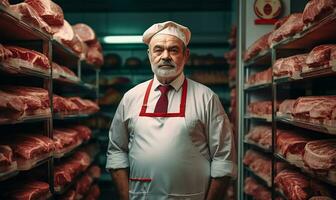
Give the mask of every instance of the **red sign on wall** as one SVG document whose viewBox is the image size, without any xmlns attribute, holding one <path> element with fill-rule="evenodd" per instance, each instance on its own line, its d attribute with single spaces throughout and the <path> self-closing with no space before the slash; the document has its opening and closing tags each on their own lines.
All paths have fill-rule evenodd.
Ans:
<svg viewBox="0 0 336 200">
<path fill-rule="evenodd" d="M 255 14 L 260 18 L 255 20 L 255 24 L 274 24 L 277 20 L 276 18 L 281 14 L 282 10 L 282 5 L 280 0 L 255 0 L 254 6 L 254 10 Z"/>
</svg>

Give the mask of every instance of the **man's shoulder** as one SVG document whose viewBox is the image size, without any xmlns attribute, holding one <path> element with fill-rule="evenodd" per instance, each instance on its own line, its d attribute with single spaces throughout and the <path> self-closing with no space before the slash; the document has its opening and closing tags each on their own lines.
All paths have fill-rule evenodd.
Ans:
<svg viewBox="0 0 336 200">
<path fill-rule="evenodd" d="M 188 79 L 188 88 L 189 88 L 198 95 L 206 96 L 210 98 L 214 95 L 216 94 L 210 89 L 210 88 L 206 86 L 201 83 L 195 81 L 188 78 L 187 81 Z"/>
</svg>

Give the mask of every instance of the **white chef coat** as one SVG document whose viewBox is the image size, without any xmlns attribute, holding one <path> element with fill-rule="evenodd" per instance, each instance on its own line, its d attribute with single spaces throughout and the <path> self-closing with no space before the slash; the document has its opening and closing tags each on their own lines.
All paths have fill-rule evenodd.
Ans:
<svg viewBox="0 0 336 200">
<path fill-rule="evenodd" d="M 187 84 L 186 91 L 185 110 L 182 117 L 180 116 L 169 121 L 164 117 L 148 117 L 144 120 L 139 116 L 143 106 L 147 88 L 149 92 L 148 100 L 145 106 L 145 113 L 153 113 L 157 102 L 161 94 L 157 87 L 161 84 L 154 75 L 154 77 L 149 91 L 150 80 L 136 86 L 125 94 L 118 107 L 110 129 L 106 168 L 111 169 L 126 168 L 133 164 L 134 156 L 140 157 L 141 162 L 148 165 L 142 169 L 159 167 L 169 174 L 169 169 L 174 167 L 179 168 L 182 164 L 175 164 L 174 159 L 179 160 L 178 163 L 185 163 L 181 159 L 189 160 L 189 158 L 179 156 L 179 153 L 185 151 L 180 146 L 191 144 L 191 148 L 196 150 L 201 158 L 197 158 L 192 153 L 190 160 L 194 162 L 186 166 L 191 169 L 180 169 L 182 170 L 194 172 L 193 176 L 207 176 L 208 178 L 203 181 L 204 186 L 203 190 L 207 190 L 210 177 L 236 176 L 235 155 L 233 137 L 231 127 L 227 116 L 221 104 L 217 95 L 207 87 L 190 79 L 186 79 Z M 170 84 L 174 88 L 168 92 L 168 109 L 167 113 L 180 113 L 183 102 L 182 94 L 185 77 L 183 73 Z M 156 182 L 152 183 L 152 187 L 163 187 L 172 188 L 168 185 L 177 183 L 167 183 L 166 178 L 159 178 L 155 176 L 153 171 L 145 172 L 138 170 L 131 166 L 130 178 L 138 178 L 145 182 L 152 181 L 153 176 Z M 188 137 L 182 137 L 187 140 L 182 142 L 173 151 L 171 155 L 165 150 L 169 149 L 167 143 L 176 143 L 172 137 L 173 133 L 181 131 L 187 132 Z M 143 132 L 139 129 L 148 129 L 150 133 L 162 132 L 166 133 L 159 140 L 153 135 L 153 139 L 148 135 L 141 141 L 136 141 L 138 132 Z M 186 198 L 189 199 L 202 199 L 207 192 L 201 190 L 202 195 L 194 198 Z M 130 198 L 133 199 L 151 199 L 148 195 L 144 198 Z M 152 195 L 154 199 L 171 199 L 169 198 L 160 198 Z M 179 126 L 185 126 L 185 128 L 174 127 L 175 123 Z M 134 151 L 134 149 L 141 151 L 141 155 Z M 165 126 L 165 122 L 170 123 L 169 127 Z M 183 179 L 188 180 L 188 177 L 178 177 Z M 197 164 L 206 166 L 199 167 L 198 168 Z M 168 167 L 165 170 L 164 165 L 170 166 Z M 176 169 L 172 174 L 176 174 Z M 180 179 L 170 179 L 175 181 Z M 181 191 L 181 185 L 178 190 Z M 132 173 L 132 170 L 137 172 Z M 157 192 L 153 190 L 152 193 Z"/>
</svg>

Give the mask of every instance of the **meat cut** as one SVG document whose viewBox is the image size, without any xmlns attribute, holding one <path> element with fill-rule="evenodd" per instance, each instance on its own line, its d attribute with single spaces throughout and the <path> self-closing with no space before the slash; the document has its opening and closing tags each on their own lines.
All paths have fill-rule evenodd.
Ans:
<svg viewBox="0 0 336 200">
<path fill-rule="evenodd" d="M 309 180 L 309 178 L 303 174 L 299 172 L 297 172 L 293 170 L 285 169 L 278 173 L 275 178 L 275 183 L 278 188 L 286 195 L 287 199 L 292 200 L 305 200 L 311 198 L 309 197 L 318 196 L 327 196 L 331 197 L 330 190 L 323 184 L 314 180 Z"/>
<path fill-rule="evenodd" d="M 63 114 L 67 114 L 78 113 L 79 109 L 79 107 L 74 103 L 65 98 L 61 97 L 57 95 L 53 95 L 53 100 L 54 112 Z"/>
<path fill-rule="evenodd" d="M 0 0 L 0 5 L 4 6 L 5 7 L 9 7 L 10 5 L 9 1 L 7 0 Z"/>
<path fill-rule="evenodd" d="M 74 39 L 75 35 L 73 30 L 70 24 L 65 20 L 64 21 L 62 27 L 53 35 L 54 39 L 55 39 L 59 42 L 63 44 L 67 44 L 71 43 Z"/>
<path fill-rule="evenodd" d="M 286 196 L 289 200 L 305 200 L 309 198 L 309 196 L 310 184 L 308 178 L 302 174 L 295 171 L 289 170 L 283 170 L 277 174 L 275 178 L 275 182 L 277 186 Z"/>
<path fill-rule="evenodd" d="M 90 164 L 91 160 L 91 157 L 90 156 L 87 152 L 83 151 L 79 151 L 75 153 L 73 157 L 74 158 L 74 162 L 76 162 L 80 164 L 80 168 L 82 172 L 86 170 Z"/>
<path fill-rule="evenodd" d="M 5 46 L 5 48 L 9 50 L 12 54 L 11 58 L 8 59 L 4 62 L 10 66 L 17 67 L 23 67 L 28 68 L 41 70 L 47 72 L 51 69 L 50 63 L 48 58 L 46 56 L 39 52 L 32 50 L 20 47 L 14 46 Z"/>
<path fill-rule="evenodd" d="M 266 181 L 268 185 L 271 185 L 271 173 L 272 165 L 271 158 L 265 156 L 250 149 L 246 151 L 243 161 L 243 163 L 249 167 L 253 172 Z"/>
<path fill-rule="evenodd" d="M 284 157 L 290 162 L 295 165 L 299 167 L 303 167 L 304 166 L 303 159 L 304 150 L 306 145 L 312 139 L 310 139 L 290 130 L 277 130 L 276 145 L 277 143 L 277 152 Z"/>
<path fill-rule="evenodd" d="M 253 199 L 258 200 L 271 200 L 271 192 L 265 187 L 261 185 L 255 180 L 251 177 L 247 177 L 244 181 L 244 192 L 249 195 L 253 197 Z"/>
<path fill-rule="evenodd" d="M 100 66 L 103 65 L 104 61 L 104 58 L 102 52 L 97 49 L 97 48 L 89 46 L 88 48 L 87 55 L 86 54 L 87 61 L 88 63 L 96 66 Z"/>
<path fill-rule="evenodd" d="M 312 141 L 307 143 L 304 149 L 304 153 L 303 157 L 304 161 L 309 168 L 316 170 L 328 170 L 332 169 L 335 170 L 336 168 L 336 140 L 315 140 L 317 141 Z"/>
<path fill-rule="evenodd" d="M 4 193 L 5 199 L 30 200 L 45 199 L 48 199 L 51 195 L 50 189 L 49 188 L 49 184 L 44 182 L 34 180 L 32 181 L 24 181 L 19 182 L 5 191 Z"/>
<path fill-rule="evenodd" d="M 282 102 L 279 106 L 279 110 L 277 114 L 277 115 L 282 116 L 284 116 L 288 117 L 292 116 L 294 107 L 294 105 L 296 101 L 295 99 L 287 99 L 283 101 Z"/>
<path fill-rule="evenodd" d="M 49 138 L 45 136 L 37 134 L 17 134 L 1 138 L 1 143 L 7 145 L 11 147 L 13 151 L 14 157 L 17 162 L 17 166 L 19 170 L 27 170 L 31 168 L 35 163 L 52 155 L 54 151 L 55 147 L 53 141 Z"/>
<path fill-rule="evenodd" d="M 0 91 L 0 111 L 1 109 L 0 116 L 0 122 L 8 121 L 9 120 L 14 120 L 20 118 L 23 114 L 26 108 L 26 105 L 24 99 L 20 96 L 8 93 L 1 90 Z"/>
<path fill-rule="evenodd" d="M 305 97 L 302 97 L 298 98 L 294 104 L 293 114 L 296 118 L 316 120 L 333 120 L 332 118 L 332 114 L 336 106 L 336 96 L 309 96 Z"/>
<path fill-rule="evenodd" d="M 336 49 L 336 45 L 334 44 L 327 44 L 325 45 L 321 45 L 317 46 L 311 50 L 311 51 L 308 55 L 306 60 L 306 64 L 307 64 L 309 68 L 326 67 L 330 67 L 329 62 L 331 59 L 331 52 L 335 51 Z"/>
<path fill-rule="evenodd" d="M 88 113 L 88 114 L 97 112 L 99 110 L 99 106 L 95 103 L 90 100 L 80 99 L 82 98 L 76 97 L 72 97 L 67 99 L 69 100 L 69 101 L 77 105 L 81 113 Z"/>
<path fill-rule="evenodd" d="M 35 10 L 35 9 L 30 6 L 29 4 L 25 3 L 18 3 L 20 4 L 10 5 L 9 9 L 14 13 L 18 14 L 19 19 L 32 26 L 45 32 L 49 34 L 53 34 L 54 32 L 51 28 L 38 14 Z"/>
<path fill-rule="evenodd" d="M 71 129 L 62 128 L 58 128 L 53 130 L 53 139 L 55 146 L 55 157 L 62 157 L 64 154 L 65 153 L 70 151 L 77 146 L 82 143 L 82 141 L 79 134 L 77 130 Z"/>
<path fill-rule="evenodd" d="M 247 82 L 247 84 L 252 85 L 259 84 L 270 83 L 272 80 L 272 68 L 268 68 L 268 69 L 254 74 L 249 76 Z"/>
<path fill-rule="evenodd" d="M 94 30 L 89 26 L 85 24 L 81 23 L 71 26 L 73 27 L 74 31 L 79 37 L 82 41 L 86 43 L 90 43 L 96 40 L 96 36 Z"/>
<path fill-rule="evenodd" d="M 270 45 L 269 46 L 268 39 L 269 37 L 272 32 L 268 33 L 267 33 L 260 38 L 251 45 L 246 51 L 244 55 L 244 61 L 248 61 L 249 60 L 258 54 L 262 51 L 268 49 L 269 49 Z"/>
<path fill-rule="evenodd" d="M 316 22 L 324 18 L 334 12 L 334 11 L 336 7 L 336 1 L 334 0 L 309 0 L 304 9 L 302 19 L 305 24 Z"/>
<path fill-rule="evenodd" d="M 272 101 L 256 101 L 258 102 L 253 102 L 248 105 L 248 113 L 252 115 L 260 116 L 261 117 L 268 116 L 272 114 Z M 278 110 L 279 106 L 279 103 L 276 103 L 276 107 L 275 110 Z"/>
<path fill-rule="evenodd" d="M 236 61 L 237 51 L 235 47 L 234 49 L 224 54 L 224 56 L 230 66 L 234 66 L 236 65 Z"/>
<path fill-rule="evenodd" d="M 0 174 L 5 172 L 8 171 L 10 166 L 15 162 L 13 158 L 13 152 L 9 145 L 0 145 Z M 99 175 L 94 172 L 98 170 L 96 169 L 92 169 L 91 172 L 94 175 Z"/>
<path fill-rule="evenodd" d="M 80 137 L 83 141 L 88 141 L 92 136 L 92 132 L 90 128 L 86 126 L 82 125 L 75 125 L 77 126 L 72 126 L 71 128 L 77 131 Z"/>
<path fill-rule="evenodd" d="M 0 45 L 0 62 L 1 62 L 11 57 L 12 57 L 12 52 L 7 49 L 1 44 Z"/>
<path fill-rule="evenodd" d="M 71 70 L 68 67 L 62 66 L 58 64 L 53 62 L 52 65 L 53 75 L 58 76 L 62 76 L 70 79 L 75 81 L 79 81 L 79 79 L 77 75 Z"/>
<path fill-rule="evenodd" d="M 261 125 L 253 127 L 245 137 L 246 140 L 257 144 L 262 147 L 266 149 L 270 149 L 272 145 L 272 128 L 269 126 L 264 126 Z"/>
<path fill-rule="evenodd" d="M 304 26 L 303 22 L 302 21 L 302 13 L 294 13 L 289 16 L 279 28 L 273 31 L 270 35 L 268 39 L 268 43 L 273 45 L 283 40 L 284 39 L 294 35 L 302 31 Z"/>
<path fill-rule="evenodd" d="M 277 60 L 276 61 L 273 65 L 273 68 L 274 76 L 280 77 L 281 76 L 285 76 L 287 75 L 292 76 L 297 74 L 301 72 L 303 70 L 302 69 L 306 63 L 306 59 L 308 54 L 298 54 L 300 55 L 296 55 L 285 58 L 281 58 Z"/>
<path fill-rule="evenodd" d="M 35 9 L 35 10 L 38 14 L 45 22 L 51 26 L 62 26 L 63 24 L 64 16 L 62 8 L 52 1 L 50 0 L 25 0 L 25 3 L 29 4 L 31 7 Z"/>
</svg>

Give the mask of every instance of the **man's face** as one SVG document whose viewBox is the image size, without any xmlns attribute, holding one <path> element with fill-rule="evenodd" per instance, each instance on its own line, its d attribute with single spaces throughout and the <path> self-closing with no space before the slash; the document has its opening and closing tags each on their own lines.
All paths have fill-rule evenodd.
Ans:
<svg viewBox="0 0 336 200">
<path fill-rule="evenodd" d="M 154 35 L 149 44 L 149 48 L 148 50 L 150 63 L 151 63 L 152 70 L 157 77 L 162 78 L 175 78 L 182 73 L 184 66 L 188 59 L 189 55 L 189 49 L 184 49 L 184 44 L 181 40 L 174 36 L 164 34 Z"/>
</svg>

